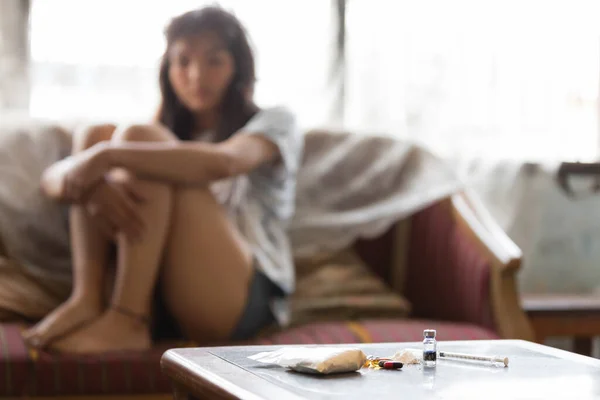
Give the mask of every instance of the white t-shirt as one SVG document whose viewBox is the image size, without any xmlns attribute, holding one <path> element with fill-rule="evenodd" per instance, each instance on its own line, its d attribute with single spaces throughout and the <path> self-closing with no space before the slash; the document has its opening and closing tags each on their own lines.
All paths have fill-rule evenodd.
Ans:
<svg viewBox="0 0 600 400">
<path fill-rule="evenodd" d="M 293 292 L 295 285 L 295 275 L 291 248 L 287 232 L 287 224 L 295 212 L 296 178 L 302 157 L 304 139 L 296 123 L 294 115 L 284 107 L 261 109 L 237 134 L 252 135 L 260 135 L 270 140 L 278 147 L 281 158 L 279 162 L 273 165 L 263 165 L 243 176 L 236 177 L 212 183 L 211 188 L 217 199 L 227 210 L 240 231 L 251 247 L 259 269 L 287 294 Z M 289 317 L 286 299 L 273 299 L 273 312 L 280 323 L 285 324 Z M 210 134 L 203 137 L 198 140 L 211 140 Z"/>
</svg>

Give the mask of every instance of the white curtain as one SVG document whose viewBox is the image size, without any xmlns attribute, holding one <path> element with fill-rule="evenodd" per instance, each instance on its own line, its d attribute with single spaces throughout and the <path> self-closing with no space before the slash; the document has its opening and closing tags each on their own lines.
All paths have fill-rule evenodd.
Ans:
<svg viewBox="0 0 600 400">
<path fill-rule="evenodd" d="M 158 63 L 164 48 L 163 30 L 169 19 L 181 13 L 203 5 L 217 3 L 209 0 L 175 0 L 156 2 L 141 0 L 33 0 L 31 18 L 31 43 L 32 71 L 31 112 L 34 116 L 54 118 L 120 119 L 146 119 L 154 113 L 158 102 Z M 330 0 L 220 0 L 219 4 L 234 12 L 246 26 L 255 49 L 258 80 L 256 91 L 257 101 L 262 105 L 284 104 L 292 107 L 306 124 L 316 124 L 328 119 L 332 111 L 333 96 L 337 93 L 330 83 L 329 74 L 335 39 L 334 9 Z"/>
<path fill-rule="evenodd" d="M 1 0 L 0 5 L 0 113 L 26 111 L 28 107 L 28 78 L 27 74 L 28 56 L 28 25 L 29 1 L 25 0 Z"/>
<path fill-rule="evenodd" d="M 596 0 L 484 0 L 418 0 L 347 0 L 344 68 L 343 104 L 339 105 L 340 80 L 332 80 L 336 46 L 335 0 L 223 0 L 218 3 L 234 11 L 245 24 L 255 45 L 258 67 L 257 99 L 261 105 L 286 104 L 296 110 L 305 126 L 340 122 L 348 127 L 403 136 L 420 141 L 448 155 L 485 155 L 529 160 L 588 159 L 599 155 L 598 98 L 600 67 L 600 2 Z M 35 116 L 58 118 L 75 117 L 104 119 L 123 118 L 149 118 L 158 101 L 157 66 L 164 44 L 161 30 L 172 16 L 213 1 L 205 0 L 177 0 L 151 3 L 143 0 L 33 0 L 31 19 L 31 113 Z M 343 111 L 343 119 L 336 119 L 339 109 Z"/>
<path fill-rule="evenodd" d="M 598 155 L 599 132 L 598 125 L 598 95 L 600 68 L 600 1 L 594 0 L 476 0 L 433 1 L 349 0 L 347 11 L 347 78 L 345 116 L 347 125 L 412 137 L 451 155 L 471 154 L 533 160 L 541 159 L 587 159 Z"/>
</svg>

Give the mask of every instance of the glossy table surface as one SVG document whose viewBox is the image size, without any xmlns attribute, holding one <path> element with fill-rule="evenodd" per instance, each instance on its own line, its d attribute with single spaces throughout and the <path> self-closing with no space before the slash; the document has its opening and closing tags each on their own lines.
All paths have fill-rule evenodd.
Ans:
<svg viewBox="0 0 600 400">
<path fill-rule="evenodd" d="M 324 376 L 316 376 L 296 373 L 277 366 L 267 366 L 246 358 L 258 352 L 278 349 L 285 346 L 249 346 L 175 349 L 166 351 L 161 362 L 164 371 L 178 387 L 197 397 L 259 399 L 367 399 L 374 398 L 440 399 L 600 399 L 600 360 L 595 359 L 525 341 L 497 340 L 486 341 L 438 342 L 438 350 L 509 358 L 509 367 L 496 367 L 481 363 L 454 361 L 439 359 L 434 369 L 424 368 L 420 365 L 405 365 L 402 370 L 381 370 L 363 369 L 355 373 Z M 344 346 L 361 348 L 367 355 L 386 357 L 406 348 L 420 348 L 422 343 L 386 343 L 382 344 L 353 344 Z"/>
</svg>

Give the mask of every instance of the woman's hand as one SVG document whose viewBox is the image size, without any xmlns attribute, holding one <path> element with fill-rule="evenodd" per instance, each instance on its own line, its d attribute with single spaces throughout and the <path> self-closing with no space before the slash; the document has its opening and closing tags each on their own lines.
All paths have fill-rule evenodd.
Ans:
<svg viewBox="0 0 600 400">
<path fill-rule="evenodd" d="M 119 180 L 113 180 L 107 177 L 97 184 L 94 187 L 86 198 L 85 207 L 88 214 L 92 219 L 98 228 L 109 238 L 114 239 L 119 232 L 124 233 L 130 240 L 137 240 L 142 235 L 144 228 L 144 222 L 139 212 L 139 205 L 145 201 L 141 194 L 137 189 L 135 183 L 130 180 L 125 181 Z"/>
<path fill-rule="evenodd" d="M 83 152 L 72 155 L 52 165 L 44 171 L 41 184 L 44 191 L 48 196 L 57 200 L 67 201 L 73 203 L 83 203 L 86 196 L 91 190 L 95 184 L 99 182 L 110 167 L 107 151 L 107 144 L 103 143 L 99 143 Z"/>
<path fill-rule="evenodd" d="M 107 152 L 108 148 L 107 143 L 101 142 L 83 152 L 73 155 L 65 160 L 69 163 L 63 178 L 64 197 L 69 200 L 75 203 L 83 202 L 92 189 L 104 176 L 108 172 L 110 165 Z"/>
</svg>

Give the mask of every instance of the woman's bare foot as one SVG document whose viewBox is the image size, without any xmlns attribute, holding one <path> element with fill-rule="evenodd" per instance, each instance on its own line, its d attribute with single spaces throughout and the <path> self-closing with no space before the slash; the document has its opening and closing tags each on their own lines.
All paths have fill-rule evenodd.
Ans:
<svg viewBox="0 0 600 400">
<path fill-rule="evenodd" d="M 131 316 L 125 315 L 109 308 L 105 313 L 96 320 L 70 335 L 52 344 L 52 349 L 62 352 L 86 354 L 119 351 L 138 350 L 145 350 L 151 347 L 151 340 L 149 326 L 145 323 Z"/>
<path fill-rule="evenodd" d="M 41 348 L 45 347 L 55 340 L 70 333 L 96 318 L 100 315 L 102 310 L 100 302 L 84 298 L 74 298 L 72 297 L 55 309 L 37 324 L 23 333 L 23 337 L 26 343 L 33 347 L 37 347 Z"/>
</svg>

